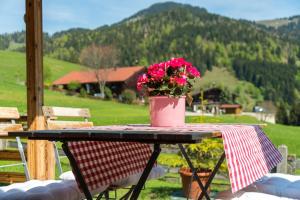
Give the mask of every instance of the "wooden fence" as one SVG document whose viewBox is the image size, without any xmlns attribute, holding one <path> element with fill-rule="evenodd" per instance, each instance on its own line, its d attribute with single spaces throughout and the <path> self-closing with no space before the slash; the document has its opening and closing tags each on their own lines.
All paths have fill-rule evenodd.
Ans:
<svg viewBox="0 0 300 200">
<path fill-rule="evenodd" d="M 299 169 L 300 169 L 300 161 L 299 157 L 297 160 L 296 154 L 288 154 L 288 147 L 285 145 L 280 145 L 278 148 L 283 157 L 283 160 L 277 165 L 277 169 L 275 170 L 279 173 L 290 174 L 295 174 L 296 170 Z"/>
</svg>

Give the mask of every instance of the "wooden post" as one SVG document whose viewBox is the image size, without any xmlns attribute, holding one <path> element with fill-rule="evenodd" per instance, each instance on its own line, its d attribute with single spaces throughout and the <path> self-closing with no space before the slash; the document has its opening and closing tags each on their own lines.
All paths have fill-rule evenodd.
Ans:
<svg viewBox="0 0 300 200">
<path fill-rule="evenodd" d="M 288 149 L 286 145 L 280 145 L 278 148 L 278 149 L 281 154 L 283 158 L 281 162 L 277 165 L 277 171 L 278 173 L 282 173 L 286 174 L 287 172 L 287 166 L 288 162 L 287 164 Z"/>
<path fill-rule="evenodd" d="M 43 43 L 42 20 L 42 0 L 26 0 L 26 12 L 25 16 L 26 28 L 26 50 L 27 72 L 27 100 L 28 128 L 31 130 L 38 130 L 45 129 L 45 122 L 42 111 L 43 101 Z M 28 141 L 28 165 L 31 178 L 43 180 L 48 179 L 53 179 L 55 174 L 55 163 L 53 145 L 51 142 L 45 141 Z"/>
</svg>

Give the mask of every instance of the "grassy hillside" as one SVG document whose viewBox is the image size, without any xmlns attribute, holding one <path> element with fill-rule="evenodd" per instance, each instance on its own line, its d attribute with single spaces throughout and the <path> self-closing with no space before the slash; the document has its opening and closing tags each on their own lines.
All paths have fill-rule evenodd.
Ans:
<svg viewBox="0 0 300 200">
<path fill-rule="evenodd" d="M 86 107 L 91 109 L 93 120 L 96 124 L 109 124 L 120 123 L 124 120 L 128 123 L 133 123 L 138 119 L 142 122 L 148 122 L 147 109 L 143 106 L 135 106 L 120 104 L 121 103 L 103 101 L 99 100 L 87 99 L 71 96 L 67 96 L 58 92 L 45 90 L 45 105 L 65 106 L 74 107 Z M 0 90 L 0 106 L 15 106 L 19 108 L 20 112 L 26 113 L 26 98 L 25 75 L 26 71 L 25 64 L 25 55 L 21 53 L 0 51 L 0 75 L 1 79 Z M 44 62 L 45 67 L 50 68 L 51 72 L 50 80 L 54 80 L 67 73 L 72 70 L 77 70 L 84 69 L 82 66 L 45 57 Z"/>
</svg>

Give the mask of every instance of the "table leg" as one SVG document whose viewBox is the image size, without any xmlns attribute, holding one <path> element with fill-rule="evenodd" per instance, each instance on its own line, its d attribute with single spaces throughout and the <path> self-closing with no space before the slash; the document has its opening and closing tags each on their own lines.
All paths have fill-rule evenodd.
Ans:
<svg viewBox="0 0 300 200">
<path fill-rule="evenodd" d="M 218 171 L 225 158 L 225 152 L 223 152 L 221 156 L 213 170 L 212 173 L 209 178 L 204 188 L 204 189 L 206 192 L 216 174 Z M 198 199 L 199 199 L 199 200 L 203 198 L 204 194 L 202 191 L 201 193 Z"/>
<path fill-rule="evenodd" d="M 161 151 L 160 144 L 154 144 L 154 151 L 153 151 L 151 156 L 140 178 L 137 184 L 134 189 L 130 198 L 132 200 L 136 200 L 138 197 L 152 169 Z"/>
<path fill-rule="evenodd" d="M 80 170 L 77 165 L 76 161 L 69 149 L 66 141 L 63 141 L 62 148 L 64 152 L 68 158 L 70 162 L 70 164 L 76 177 L 79 182 L 80 186 L 84 193 L 87 200 L 93 200 L 93 198 L 85 182 Z"/>
<path fill-rule="evenodd" d="M 202 183 L 200 179 L 197 175 L 197 172 L 188 156 L 182 144 L 178 144 L 180 150 L 182 154 L 186 160 L 190 168 L 191 168 L 193 177 L 195 178 L 199 185 L 201 190 L 203 191 L 201 192 L 205 195 L 206 199 L 210 200 L 210 198 Z"/>
</svg>

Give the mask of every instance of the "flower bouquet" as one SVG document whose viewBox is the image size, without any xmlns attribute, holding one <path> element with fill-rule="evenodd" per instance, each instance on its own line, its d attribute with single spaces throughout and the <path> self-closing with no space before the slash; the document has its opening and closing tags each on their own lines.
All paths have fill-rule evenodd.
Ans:
<svg viewBox="0 0 300 200">
<path fill-rule="evenodd" d="M 191 92 L 195 79 L 200 77 L 200 72 L 189 62 L 188 62 L 183 58 L 173 58 L 165 62 L 157 63 L 149 66 L 147 72 L 139 76 L 137 82 L 137 89 L 140 90 L 145 89 L 146 93 L 149 97 L 150 112 L 151 124 L 153 126 L 184 126 L 185 104 L 185 99 L 187 95 Z"/>
</svg>

